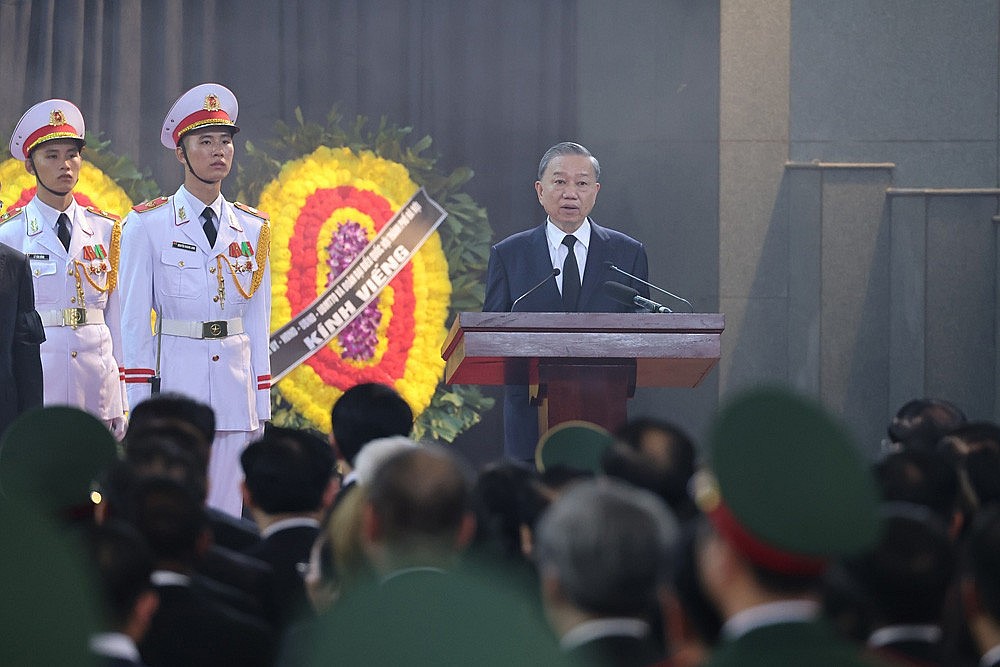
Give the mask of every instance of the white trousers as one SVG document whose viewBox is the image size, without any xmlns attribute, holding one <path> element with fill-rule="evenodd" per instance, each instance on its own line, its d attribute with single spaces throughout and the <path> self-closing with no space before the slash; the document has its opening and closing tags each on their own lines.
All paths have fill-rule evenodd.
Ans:
<svg viewBox="0 0 1000 667">
<path fill-rule="evenodd" d="M 256 431 L 217 431 L 212 446 L 208 474 L 208 490 L 207 505 L 236 517 L 242 516 L 242 498 L 241 487 L 244 477 L 239 458 L 247 445 L 262 436 L 264 428 L 262 424 Z"/>
</svg>

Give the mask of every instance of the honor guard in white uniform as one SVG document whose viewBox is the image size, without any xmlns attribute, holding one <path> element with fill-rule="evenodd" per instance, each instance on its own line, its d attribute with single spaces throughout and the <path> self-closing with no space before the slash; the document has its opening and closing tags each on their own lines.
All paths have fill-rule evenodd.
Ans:
<svg viewBox="0 0 1000 667">
<path fill-rule="evenodd" d="M 238 102 L 232 92 L 218 84 L 206 83 L 189 90 L 177 100 L 165 118 L 160 141 L 174 152 L 184 169 L 184 183 L 175 194 L 137 205 L 125 220 L 122 244 L 123 264 L 122 274 L 125 375 L 129 399 L 134 406 L 151 394 L 151 380 L 158 379 L 163 392 L 180 392 L 214 407 L 217 429 L 210 460 L 208 505 L 239 517 L 242 509 L 240 455 L 248 443 L 261 436 L 270 412 L 269 324 L 270 320 L 269 229 L 267 216 L 245 205 L 224 200 L 220 185 L 232 168 Z M 155 324 L 151 324 L 151 311 L 156 312 Z"/>
<path fill-rule="evenodd" d="M 51 99 L 32 106 L 17 123 L 10 144 L 11 153 L 37 180 L 37 194 L 23 207 L 11 209 L 0 218 L 0 241 L 23 252 L 30 260 L 36 307 L 44 326 L 46 340 L 41 346 L 44 405 L 70 405 L 92 413 L 120 438 L 124 432 L 127 403 L 123 372 L 118 281 L 121 224 L 116 215 L 78 204 L 72 193 L 79 179 L 85 128 L 81 111 L 67 100 Z"/>
</svg>

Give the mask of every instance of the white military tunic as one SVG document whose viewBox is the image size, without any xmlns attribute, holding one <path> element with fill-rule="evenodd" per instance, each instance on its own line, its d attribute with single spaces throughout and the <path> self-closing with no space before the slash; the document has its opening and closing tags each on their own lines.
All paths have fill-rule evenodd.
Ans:
<svg viewBox="0 0 1000 667">
<path fill-rule="evenodd" d="M 0 226 L 0 241 L 21 251 L 30 258 L 36 307 L 45 325 L 46 340 L 41 346 L 45 405 L 68 405 L 78 407 L 106 422 L 123 416 L 128 407 L 123 379 L 123 353 L 120 323 L 120 291 L 114 288 L 115 271 L 118 267 L 118 237 L 121 231 L 119 217 L 92 207 L 86 208 L 73 201 L 65 212 L 71 223 L 71 240 L 68 252 L 57 237 L 56 225 L 60 212 L 34 197 L 23 208 L 7 211 Z M 87 323 L 72 326 L 84 316 Z"/>
<path fill-rule="evenodd" d="M 226 201 L 220 196 L 212 205 L 220 225 L 214 248 L 209 246 L 200 217 L 205 206 L 182 186 L 172 197 L 159 199 L 135 207 L 125 220 L 122 238 L 122 319 L 125 355 L 125 374 L 129 399 L 133 406 L 150 395 L 149 379 L 159 363 L 162 392 L 183 393 L 214 408 L 218 433 L 209 472 L 211 485 L 209 504 L 239 514 L 239 453 L 270 417 L 270 365 L 269 361 L 270 277 L 266 258 L 269 247 L 269 231 L 266 216 L 247 207 Z M 155 311 L 163 328 L 159 344 L 151 328 L 150 311 Z M 224 432 L 235 432 L 236 451 L 222 452 L 223 439 L 234 443 L 234 436 Z M 231 499 L 230 505 L 212 500 L 221 492 Z M 215 460 L 224 454 L 225 462 Z"/>
</svg>

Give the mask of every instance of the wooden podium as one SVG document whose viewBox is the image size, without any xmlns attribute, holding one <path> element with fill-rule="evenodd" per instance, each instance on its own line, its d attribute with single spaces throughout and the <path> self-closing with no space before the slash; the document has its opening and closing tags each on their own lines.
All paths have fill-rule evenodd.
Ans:
<svg viewBox="0 0 1000 667">
<path fill-rule="evenodd" d="M 627 400 L 632 397 L 637 386 L 696 387 L 720 359 L 724 314 L 645 313 L 491 313 L 465 312 L 458 315 L 441 350 L 446 363 L 445 381 L 452 384 L 529 385 L 532 399 L 539 407 L 540 433 L 561 422 L 583 419 L 613 430 L 627 420 Z"/>
</svg>

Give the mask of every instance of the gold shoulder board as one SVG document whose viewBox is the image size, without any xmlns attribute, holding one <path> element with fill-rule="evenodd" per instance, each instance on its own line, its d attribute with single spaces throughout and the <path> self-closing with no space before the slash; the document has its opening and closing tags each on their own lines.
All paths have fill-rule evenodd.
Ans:
<svg viewBox="0 0 1000 667">
<path fill-rule="evenodd" d="M 24 210 L 23 207 L 15 207 L 8 210 L 1 215 L 0 216 L 0 224 L 6 222 L 19 214 Z"/>
<path fill-rule="evenodd" d="M 157 208 L 167 203 L 170 200 L 166 197 L 163 196 L 138 204 L 132 207 L 132 210 L 138 213 L 143 213 Z"/>
<path fill-rule="evenodd" d="M 87 206 L 87 210 L 92 213 L 110 220 L 116 222 L 120 221 L 120 217 L 113 213 L 99 209 L 94 206 Z"/>
<path fill-rule="evenodd" d="M 239 202 L 233 202 L 233 205 L 240 210 L 266 221 L 269 220 L 269 215 L 243 203 Z"/>
</svg>

